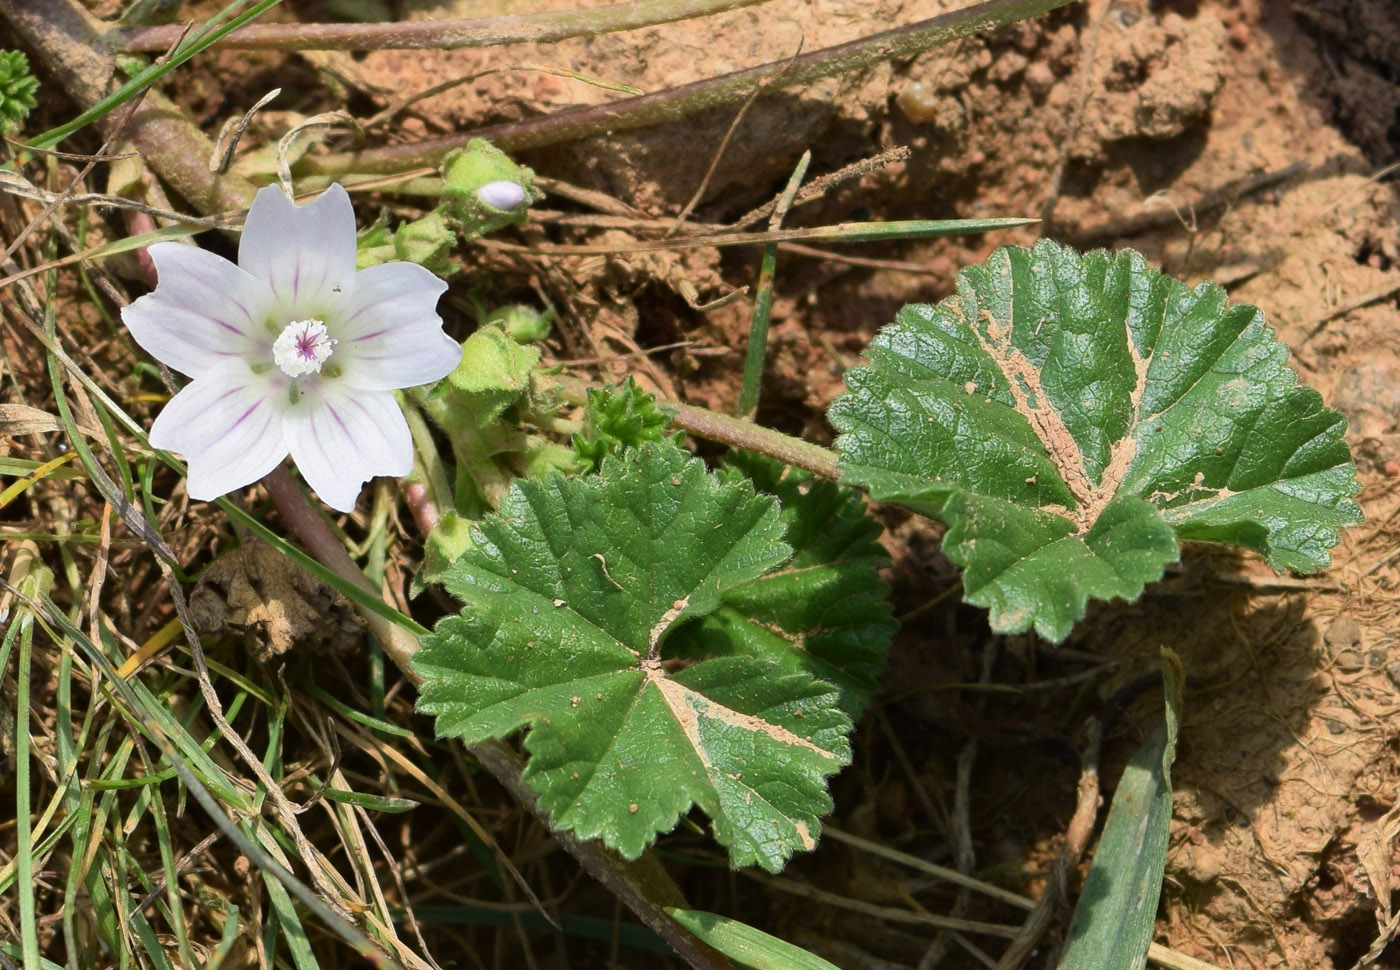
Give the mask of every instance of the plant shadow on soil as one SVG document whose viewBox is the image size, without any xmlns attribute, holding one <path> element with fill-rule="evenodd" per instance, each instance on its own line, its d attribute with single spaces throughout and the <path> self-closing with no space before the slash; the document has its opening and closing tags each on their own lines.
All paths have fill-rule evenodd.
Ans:
<svg viewBox="0 0 1400 970">
<path fill-rule="evenodd" d="M 950 865 L 953 840 L 948 819 L 958 756 L 971 741 L 977 744 L 969 817 L 979 873 L 1036 896 L 1074 806 L 1087 717 L 1107 718 L 1100 768 L 1102 802 L 1109 804 L 1128 759 L 1163 717 L 1159 649 L 1169 647 L 1181 657 L 1187 673 L 1186 700 L 1173 779 L 1175 801 L 1166 896 L 1189 911 L 1209 911 L 1213 901 L 1237 905 L 1241 888 L 1272 877 L 1284 893 L 1314 877 L 1322 860 L 1287 842 L 1294 808 L 1306 810 L 1312 781 L 1297 769 L 1299 745 L 1329 693 L 1321 635 L 1297 590 L 1281 593 L 1245 578 L 1243 557 L 1214 548 L 1186 547 L 1182 564 L 1135 603 L 1097 604 L 1061 650 L 1027 635 L 991 635 L 983 613 L 949 599 L 898 635 L 875 716 L 858 728 L 856 764 L 836 781 L 836 825 Z M 894 564 L 896 612 L 912 608 L 956 574 L 941 556 L 913 545 Z M 795 869 L 821 885 L 845 879 L 860 898 L 884 895 L 873 884 L 897 885 L 900 874 L 850 857 L 831 870 L 837 850 L 798 860 Z M 870 934 L 915 960 L 912 943 L 864 918 L 842 916 L 837 934 Z M 1022 916 L 997 904 L 974 900 L 971 917 L 1018 924 Z M 1237 941 L 1264 944 L 1265 927 L 1244 922 L 1230 931 Z M 986 650 L 996 651 L 987 692 L 971 688 Z M 921 788 L 936 795 L 939 819 L 920 809 Z M 950 952 L 947 967 L 961 967 L 966 956 Z M 1087 677 L 1097 658 L 1112 664 Z M 905 755 L 885 742 L 897 735 Z M 906 756 L 914 775 L 899 763 Z"/>
</svg>

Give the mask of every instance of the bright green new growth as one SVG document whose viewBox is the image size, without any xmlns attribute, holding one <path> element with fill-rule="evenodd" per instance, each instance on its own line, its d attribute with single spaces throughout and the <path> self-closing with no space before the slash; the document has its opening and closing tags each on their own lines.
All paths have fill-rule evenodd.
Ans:
<svg viewBox="0 0 1400 970">
<path fill-rule="evenodd" d="M 596 470 L 608 454 L 630 447 L 638 447 L 645 443 L 662 441 L 670 424 L 670 418 L 657 404 L 655 396 L 642 390 L 630 375 L 617 387 L 588 387 L 583 432 L 573 434 L 572 443 L 578 458 Z"/>
<path fill-rule="evenodd" d="M 17 130 L 37 104 L 35 95 L 39 86 L 38 80 L 30 73 L 27 57 L 22 51 L 0 51 L 0 136 Z"/>
<path fill-rule="evenodd" d="M 814 847 L 821 817 L 832 806 L 825 779 L 848 763 L 850 722 L 835 686 L 766 658 L 733 654 L 694 660 L 675 657 L 670 650 L 671 633 L 720 609 L 728 595 L 791 559 L 778 504 L 738 476 L 717 476 L 674 446 L 653 444 L 605 458 L 599 475 L 516 481 L 496 514 L 483 518 L 474 529 L 474 544 L 448 571 L 444 585 L 467 605 L 461 615 L 446 618 L 424 642 L 413 664 L 424 679 L 418 708 L 437 717 L 437 733 L 474 743 L 527 730 L 524 745 L 531 757 L 523 775 L 555 827 L 602 841 L 632 859 L 695 804 L 709 816 L 735 867 L 756 863 L 776 872 L 793 852 Z"/>
<path fill-rule="evenodd" d="M 948 523 L 943 551 L 963 568 L 966 601 L 990 609 L 993 628 L 1007 633 L 1034 629 L 1049 640 L 1062 641 L 1092 599 L 1135 598 L 1179 556 L 1179 539 L 1242 545 L 1262 553 L 1275 568 L 1309 572 L 1326 566 L 1339 529 L 1361 521 L 1354 465 L 1342 436 L 1345 422 L 1287 367 L 1288 353 L 1253 306 L 1227 305 L 1225 291 L 1209 282 L 1193 289 L 1148 267 L 1136 252 L 1082 254 L 1043 239 L 1031 249 L 1003 248 L 959 274 L 957 294 L 939 304 L 907 306 L 867 349 L 868 365 L 846 373 L 848 391 L 829 409 L 842 453 L 843 480 L 867 487 L 876 499 L 903 504 Z"/>
</svg>

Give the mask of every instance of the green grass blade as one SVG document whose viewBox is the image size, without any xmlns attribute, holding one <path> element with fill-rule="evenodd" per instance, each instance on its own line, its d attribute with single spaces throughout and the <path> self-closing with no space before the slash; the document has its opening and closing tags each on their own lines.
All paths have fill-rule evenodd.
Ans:
<svg viewBox="0 0 1400 970">
<path fill-rule="evenodd" d="M 32 840 L 29 719 L 30 707 L 29 687 L 30 683 L 34 617 L 30 610 L 24 608 L 19 617 L 14 724 L 16 813 L 16 849 L 22 962 L 25 970 L 36 970 L 40 965 L 40 954 L 37 934 L 34 873 L 34 856 Z M 27 597 L 34 597 L 40 577 L 37 572 L 22 584 Z"/>
<path fill-rule="evenodd" d="M 679 236 L 617 244 L 546 245 L 534 247 L 495 243 L 495 247 L 506 251 L 540 253 L 555 255 L 604 255 L 622 253 L 628 254 L 743 245 L 764 245 L 793 242 L 859 243 L 967 235 L 1032 225 L 1040 220 L 1024 217 L 998 217 L 984 219 L 918 220 L 848 223 L 814 227 L 751 232 L 733 232 Z"/>
<path fill-rule="evenodd" d="M 0 941 L 0 954 L 3 954 L 10 961 L 21 959 L 22 952 L 20 947 L 4 941 Z M 63 966 L 52 962 L 46 959 L 40 958 L 38 965 L 41 970 L 66 970 Z"/>
<path fill-rule="evenodd" d="M 295 966 L 300 970 L 319 970 L 319 964 L 311 947 L 307 935 L 287 890 L 271 873 L 263 871 L 263 880 L 268 893 L 269 901 L 282 935 L 286 940 Z"/>
<path fill-rule="evenodd" d="M 150 807 L 150 815 L 154 825 L 161 861 L 172 932 L 175 937 L 182 966 L 195 966 L 184 915 L 177 870 L 177 854 L 171 839 L 165 807 L 168 803 L 163 799 L 159 802 L 153 802 Z M 148 763 L 146 769 L 151 770 Z"/>
<path fill-rule="evenodd" d="M 221 938 L 214 952 L 205 965 L 205 970 L 218 970 L 231 951 L 238 937 L 240 907 L 230 903 L 226 913 Z"/>
<path fill-rule="evenodd" d="M 739 963 L 754 970 L 840 970 L 831 963 L 805 950 L 738 921 L 714 913 L 670 907 L 666 912 L 679 923 L 709 945 Z"/>
<path fill-rule="evenodd" d="M 1163 671 L 1166 705 L 1164 720 L 1133 756 L 1116 790 L 1100 841 L 1078 901 L 1058 970 L 1143 970 L 1152 939 L 1163 876 L 1172 810 L 1170 768 L 1175 756 L 1184 675 L 1179 657 L 1163 649 Z"/>
<path fill-rule="evenodd" d="M 150 964 L 158 970 L 175 970 L 168 958 L 157 934 L 143 913 L 139 911 L 130 912 L 129 920 Z"/>
<path fill-rule="evenodd" d="M 389 736 L 404 738 L 412 738 L 416 735 L 410 730 L 387 721 L 356 710 L 328 693 L 320 687 L 312 685 L 309 691 L 318 701 L 348 720 Z"/>
<path fill-rule="evenodd" d="M 393 814 L 408 812 L 419 806 L 419 802 L 411 798 L 378 795 L 335 788 L 324 788 L 321 792 L 326 801 L 362 807 L 368 810 Z"/>
<path fill-rule="evenodd" d="M 752 419 L 757 409 L 762 375 L 766 354 L 766 345 L 774 293 L 773 286 L 779 245 L 775 242 L 764 247 L 759 276 L 756 286 L 751 323 L 740 394 L 739 416 Z M 794 199 L 811 160 L 811 153 L 807 150 L 800 159 L 776 205 L 769 228 L 777 229 Z"/>
</svg>

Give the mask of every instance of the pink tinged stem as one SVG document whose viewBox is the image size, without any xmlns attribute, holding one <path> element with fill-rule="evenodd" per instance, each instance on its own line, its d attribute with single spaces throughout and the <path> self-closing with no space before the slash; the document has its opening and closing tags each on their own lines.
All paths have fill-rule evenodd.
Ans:
<svg viewBox="0 0 1400 970">
<path fill-rule="evenodd" d="M 404 481 L 400 487 L 421 534 L 426 538 L 436 526 L 440 517 L 439 512 L 431 497 L 429 489 L 425 483 L 417 481 Z"/>
<path fill-rule="evenodd" d="M 156 227 L 153 219 L 148 213 L 132 210 L 123 210 L 125 228 L 129 235 L 135 236 L 154 231 Z M 153 289 L 157 286 L 158 276 L 154 262 L 146 246 L 136 250 L 135 253 L 143 280 L 149 288 Z M 221 324 L 227 328 L 228 324 Z"/>
</svg>

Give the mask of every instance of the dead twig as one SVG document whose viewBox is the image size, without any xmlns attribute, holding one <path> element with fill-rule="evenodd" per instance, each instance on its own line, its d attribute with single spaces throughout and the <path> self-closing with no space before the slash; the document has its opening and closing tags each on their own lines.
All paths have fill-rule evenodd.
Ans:
<svg viewBox="0 0 1400 970">
<path fill-rule="evenodd" d="M 759 80 L 732 119 L 699 184 L 686 204 L 676 216 L 672 225 L 668 231 L 667 236 L 680 230 L 703 197 L 720 164 L 733 137 L 746 115 L 761 94 L 782 76 L 782 70 L 775 75 Z M 794 53 L 789 65 L 800 55 L 801 43 Z"/>
<path fill-rule="evenodd" d="M 437 163 L 449 152 L 475 138 L 487 138 L 505 151 L 518 151 L 611 132 L 616 133 L 682 119 L 747 96 L 756 82 L 780 73 L 775 86 L 787 87 L 819 80 L 925 50 L 934 45 L 951 42 L 979 32 L 1032 17 L 1068 4 L 1071 0 L 988 0 L 911 24 L 808 53 L 789 61 L 771 62 L 649 94 L 405 144 L 305 158 L 299 165 L 299 174 L 318 175 L 333 180 L 352 172 L 380 174 Z"/>
<path fill-rule="evenodd" d="M 1065 239 L 1080 245 L 1135 235 L 1159 227 L 1182 221 L 1182 211 L 1190 213 L 1192 220 L 1204 212 L 1231 204 L 1248 195 L 1305 173 L 1309 167 L 1307 162 L 1301 160 L 1280 168 L 1237 178 L 1192 197 L 1183 205 L 1173 205 L 1166 209 L 1149 210 L 1127 215 L 1112 216 L 1102 222 L 1085 226 L 1063 229 L 1062 234 Z"/>
<path fill-rule="evenodd" d="M 318 23 L 250 24 L 219 40 L 214 49 L 263 50 L 324 50 L 361 51 L 399 49 L 456 49 L 522 43 L 546 43 L 581 36 L 618 32 L 715 14 L 764 2 L 760 0 L 638 0 L 582 10 L 573 7 L 527 15 L 510 15 L 465 19 L 441 19 L 379 23 Z M 181 37 L 182 25 L 129 27 L 114 32 L 114 40 L 127 51 L 145 52 L 166 50 Z"/>
<path fill-rule="evenodd" d="M 822 176 L 815 178 L 800 189 L 793 200 L 791 208 L 795 208 L 820 198 L 842 183 L 895 163 L 906 160 L 912 154 L 909 146 L 897 146 L 870 157 L 855 162 Z M 727 227 L 732 230 L 742 229 L 755 224 L 772 214 L 782 197 L 781 193 L 773 199 L 746 214 Z"/>
<path fill-rule="evenodd" d="M 1324 330 L 1332 322 L 1358 309 L 1390 299 L 1400 293 L 1400 274 L 1393 274 L 1389 282 L 1335 306 L 1309 323 L 1307 332 L 1298 343 L 1295 350 L 1305 345 Z"/>
<path fill-rule="evenodd" d="M 1068 877 L 1086 850 L 1093 831 L 1099 805 L 1099 780 L 1098 765 L 1103 729 L 1101 721 L 1095 719 L 1090 721 L 1077 794 L 1076 807 L 1066 830 L 1065 841 L 1052 866 L 1046 890 L 997 964 L 997 970 L 1019 970 L 1031 956 L 1059 907 L 1065 904 Z"/>
</svg>

